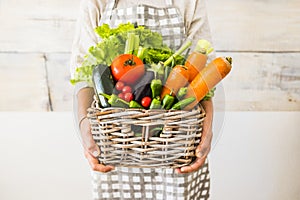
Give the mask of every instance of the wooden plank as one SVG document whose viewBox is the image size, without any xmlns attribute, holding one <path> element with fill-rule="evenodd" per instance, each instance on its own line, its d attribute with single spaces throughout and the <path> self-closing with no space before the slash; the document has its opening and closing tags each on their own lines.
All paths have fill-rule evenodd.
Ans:
<svg viewBox="0 0 300 200">
<path fill-rule="evenodd" d="M 48 83 L 50 94 L 51 104 L 54 111 L 68 111 L 72 110 L 73 86 L 69 83 L 70 77 L 69 62 L 70 58 L 70 54 L 47 54 L 46 57 L 46 62 L 48 78 Z"/>
<path fill-rule="evenodd" d="M 300 51 L 300 14 L 300 1 L 296 0 L 283 1 L 279 0 L 270 2 L 253 0 L 249 1 L 229 0 L 222 4 L 217 0 L 209 0 L 207 4 L 213 39 L 216 50 L 223 51 L 275 51 L 279 52 L 284 51 Z M 31 0 L 22 2 L 15 0 L 1 0 L 0 24 L 1 28 L 0 51 L 37 52 L 69 52 L 70 50 L 75 27 L 75 20 L 78 14 L 79 4 L 79 0 L 73 2 L 72 0 L 62 1 L 47 1 Z"/>
<path fill-rule="evenodd" d="M 0 99 L 0 111 L 45 111 L 49 110 L 48 93 L 47 85 L 46 80 L 46 74 L 44 64 L 44 60 L 43 55 L 39 54 L 10 54 L 0 53 L 0 92 L 2 96 Z"/>
<path fill-rule="evenodd" d="M 74 20 L 77 17 L 79 8 L 80 0 L 66 0 L 62 1 L 58 0 L 45 1 L 37 0 L 28 0 L 24 1 L 14 0 L 0 0 L 0 15 L 5 16 L 12 18 L 35 19 L 66 19 L 64 20 L 70 19 Z"/>
<path fill-rule="evenodd" d="M 57 20 L 30 20 L 14 18 L 10 20 L 6 20 L 5 18 L 0 18 L 1 33 L 0 42 L 0 52 L 70 52 L 74 33 L 75 21 Z"/>
<path fill-rule="evenodd" d="M 232 111 L 263 111 L 291 111 L 300 110 L 300 64 L 294 61 L 300 57 L 300 53 L 219 53 L 218 56 L 233 56 L 233 68 L 230 74 L 222 81 L 222 85 L 219 85 L 219 93 L 215 100 L 219 110 L 224 110 L 224 109 Z"/>
<path fill-rule="evenodd" d="M 56 0 L 50 1 L 30 0 L 26 1 L 10 0 L 1 0 L 0 13 L 0 24 L 1 28 L 0 47 L 0 52 L 70 52 L 72 42 L 74 34 L 76 18 L 78 17 L 79 5 L 80 1 L 70 1 L 72 0 L 62 1 Z"/>
<path fill-rule="evenodd" d="M 287 0 L 289 1 L 277 0 L 272 2 L 265 0 L 260 1 L 254 0 L 247 1 L 233 0 L 227 0 L 226 3 L 216 0 L 207 1 L 208 12 L 214 44 L 217 50 L 226 51 L 291 51 L 300 51 L 300 14 L 300 0 Z"/>
</svg>

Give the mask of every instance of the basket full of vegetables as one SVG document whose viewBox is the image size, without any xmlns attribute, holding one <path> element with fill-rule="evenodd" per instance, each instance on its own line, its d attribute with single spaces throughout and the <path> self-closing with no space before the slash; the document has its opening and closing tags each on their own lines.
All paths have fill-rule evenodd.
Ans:
<svg viewBox="0 0 300 200">
<path fill-rule="evenodd" d="M 202 125 L 206 114 L 198 102 L 213 95 L 214 87 L 231 71 L 231 58 L 218 57 L 207 64 L 207 55 L 213 50 L 208 41 L 200 40 L 190 54 L 189 49 L 192 43 L 188 41 L 180 48 L 174 52 L 163 43 L 163 37 L 159 34 L 141 26 L 128 23 L 122 24 L 115 28 L 111 28 L 105 24 L 94 29 L 102 39 L 97 45 L 91 47 L 85 57 L 81 67 L 77 69 L 75 76 L 71 81 L 73 83 L 85 81 L 94 86 L 95 94 L 93 103 L 88 110 L 88 114 L 94 139 L 99 146 L 101 151 L 99 161 L 104 164 L 132 167 L 167 167 L 176 168 L 190 164 L 195 157 L 194 152 L 201 139 Z"/>
</svg>

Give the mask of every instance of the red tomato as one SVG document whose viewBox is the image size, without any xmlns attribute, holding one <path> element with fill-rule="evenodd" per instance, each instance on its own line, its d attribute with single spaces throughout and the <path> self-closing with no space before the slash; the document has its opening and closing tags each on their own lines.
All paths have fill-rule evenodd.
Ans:
<svg viewBox="0 0 300 200">
<path fill-rule="evenodd" d="M 124 93 L 124 100 L 128 102 L 131 102 L 129 101 L 133 100 L 133 94 L 131 93 Z"/>
<path fill-rule="evenodd" d="M 124 88 L 125 84 L 123 82 L 119 81 L 118 81 L 115 86 L 118 91 L 120 91 Z"/>
<path fill-rule="evenodd" d="M 144 97 L 143 97 L 141 101 L 141 105 L 146 108 L 148 108 L 150 106 L 152 99 L 148 96 Z"/>
<path fill-rule="evenodd" d="M 114 78 L 118 81 L 120 81 L 120 80 L 125 83 L 131 85 L 133 84 L 144 75 L 145 71 L 145 67 L 144 66 L 143 61 L 136 56 L 131 54 L 121 54 L 112 61 L 111 68 L 112 74 Z"/>
<path fill-rule="evenodd" d="M 129 86 L 125 86 L 122 88 L 122 92 L 125 93 L 132 93 L 132 88 Z"/>
</svg>

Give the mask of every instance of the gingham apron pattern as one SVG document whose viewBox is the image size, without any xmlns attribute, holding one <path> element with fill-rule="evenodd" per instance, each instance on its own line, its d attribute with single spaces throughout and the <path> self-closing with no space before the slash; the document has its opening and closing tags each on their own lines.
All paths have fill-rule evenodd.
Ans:
<svg viewBox="0 0 300 200">
<path fill-rule="evenodd" d="M 147 168 L 132 168 L 120 167 L 111 172 L 107 173 L 92 172 L 93 182 L 93 194 L 94 200 L 148 200 L 207 200 L 209 196 L 210 181 L 208 163 L 206 162 L 201 169 L 195 172 L 186 174 L 176 174 L 173 169 Z"/>
<path fill-rule="evenodd" d="M 112 0 L 106 5 L 106 10 L 100 20 L 100 24 L 104 23 L 108 24 L 112 27 L 116 27 L 121 23 L 125 23 L 129 22 L 134 23 L 147 27 L 153 31 L 158 32 L 162 34 L 164 43 L 174 50 L 178 49 L 186 38 L 186 32 L 184 24 L 183 19 L 178 9 L 172 6 L 172 0 L 165 0 L 167 7 L 163 8 L 158 8 L 142 4 L 125 8 L 121 8 L 115 9 L 116 5 L 118 4 L 118 0 Z"/>
<path fill-rule="evenodd" d="M 156 168 L 137 168 L 117 167 L 112 171 L 108 173 L 101 173 L 92 171 L 93 197 L 94 200 L 125 200 L 129 199 L 134 200 L 205 200 L 209 198 L 210 179 L 209 174 L 209 169 L 207 161 L 200 170 L 192 173 L 184 174 L 177 174 L 174 169 Z M 116 27 L 121 23 L 129 22 L 144 26 L 152 30 L 161 33 L 165 44 L 175 50 L 179 48 L 186 38 L 186 33 L 182 17 L 178 9 L 173 6 L 172 0 L 165 0 L 166 8 L 158 8 L 142 4 L 125 8 L 116 8 L 119 0 L 111 0 L 108 4 L 104 13 L 100 20 L 100 25 L 104 23 L 108 24 L 112 27 Z"/>
</svg>

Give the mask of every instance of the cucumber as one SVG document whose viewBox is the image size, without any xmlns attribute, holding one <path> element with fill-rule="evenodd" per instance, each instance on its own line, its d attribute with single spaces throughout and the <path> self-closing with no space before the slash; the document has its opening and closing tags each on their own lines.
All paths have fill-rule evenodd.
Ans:
<svg viewBox="0 0 300 200">
<path fill-rule="evenodd" d="M 104 93 L 110 95 L 113 93 L 114 89 L 114 80 L 113 80 L 111 72 L 110 67 L 101 64 L 96 66 L 95 66 L 94 70 L 93 68 L 92 80 L 95 93 L 97 99 L 101 108 L 104 108 L 112 106 L 109 104 L 107 99 L 101 95 L 99 94 Z"/>
</svg>

